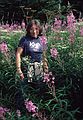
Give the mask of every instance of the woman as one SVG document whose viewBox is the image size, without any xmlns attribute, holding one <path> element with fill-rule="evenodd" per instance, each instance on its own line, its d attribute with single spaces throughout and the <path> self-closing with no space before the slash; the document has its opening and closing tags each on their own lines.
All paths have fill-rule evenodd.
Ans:
<svg viewBox="0 0 83 120">
<path fill-rule="evenodd" d="M 26 30 L 27 34 L 21 38 L 21 39 L 18 46 L 16 53 L 16 64 L 17 72 L 20 77 L 21 81 L 20 82 L 20 89 L 21 87 L 20 92 L 19 90 L 16 96 L 16 99 L 17 109 L 21 109 L 22 107 L 22 103 L 24 106 L 24 100 L 27 96 L 26 88 L 27 89 L 29 89 L 30 84 L 34 89 L 37 89 L 39 95 L 43 94 L 43 90 L 45 89 L 45 86 L 43 82 L 43 74 L 44 72 L 48 72 L 48 65 L 45 53 L 46 49 L 46 45 L 45 36 L 40 36 L 42 33 L 42 31 L 40 23 L 38 20 L 31 20 L 28 24 Z M 42 87 L 43 84 L 43 89 Z M 29 90 L 28 91 L 29 93 Z"/>
<path fill-rule="evenodd" d="M 43 37 L 40 37 L 41 32 L 42 34 L 41 26 L 38 20 L 32 20 L 28 23 L 26 31 L 27 32 L 26 36 L 22 37 L 19 43 L 16 54 L 16 62 L 17 72 L 19 75 L 22 81 L 23 80 L 25 79 L 23 78 L 27 77 L 28 81 L 28 82 L 32 82 L 32 78 L 33 78 L 39 74 L 40 73 L 42 73 L 40 69 L 36 70 L 36 66 L 37 67 L 38 68 L 37 66 L 40 66 L 41 69 L 41 67 L 43 65 L 44 72 L 48 72 L 48 68 L 47 61 L 45 53 L 45 43 L 44 45 L 41 39 Z M 23 57 L 28 57 L 29 64 L 28 62 L 27 67 L 30 66 L 30 67 L 27 73 L 25 71 L 25 73 L 23 72 L 24 68 L 22 70 L 22 66 L 21 62 L 23 58 L 24 61 Z"/>
</svg>

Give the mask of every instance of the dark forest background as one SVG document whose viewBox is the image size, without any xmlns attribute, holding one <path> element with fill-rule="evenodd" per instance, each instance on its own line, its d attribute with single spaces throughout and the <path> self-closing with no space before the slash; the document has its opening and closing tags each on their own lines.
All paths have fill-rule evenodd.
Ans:
<svg viewBox="0 0 83 120">
<path fill-rule="evenodd" d="M 18 22 L 20 25 L 23 19 L 24 19 L 26 23 L 26 16 L 28 20 L 32 18 L 32 17 L 34 18 L 38 18 L 43 22 L 47 22 L 48 19 L 53 17 L 57 14 L 58 14 L 60 7 L 59 9 L 59 5 L 61 6 L 61 10 L 60 12 L 64 15 L 66 14 L 67 10 L 68 9 L 72 9 L 74 14 L 77 20 L 80 17 L 78 16 L 82 17 L 83 15 L 83 9 L 82 4 L 83 6 L 83 1 L 81 0 L 77 1 L 79 0 L 72 0 L 74 1 L 70 0 L 69 1 L 67 0 L 0 0 L 0 20 L 1 24 L 3 21 L 5 25 L 8 22 L 10 24 L 13 22 Z M 70 4 L 70 8 L 68 8 L 68 1 Z"/>
</svg>

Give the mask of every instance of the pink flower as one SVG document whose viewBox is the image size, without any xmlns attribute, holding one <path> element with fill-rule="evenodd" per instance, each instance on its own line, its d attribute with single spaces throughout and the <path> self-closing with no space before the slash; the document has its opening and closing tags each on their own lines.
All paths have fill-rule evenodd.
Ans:
<svg viewBox="0 0 83 120">
<path fill-rule="evenodd" d="M 18 27 L 17 23 L 16 25 L 15 23 L 13 26 L 13 29 L 17 29 Z"/>
<path fill-rule="evenodd" d="M 0 106 L 0 118 L 4 118 L 5 114 L 7 113 L 5 112 L 9 112 L 9 109 L 5 108 L 4 108 Z"/>
<path fill-rule="evenodd" d="M 52 72 L 48 72 L 50 73 L 44 73 L 44 78 L 43 82 L 49 83 L 49 82 L 53 84 L 54 84 L 55 77 L 53 76 Z"/>
<path fill-rule="evenodd" d="M 12 31 L 14 27 L 12 23 L 10 27 L 11 29 Z"/>
<path fill-rule="evenodd" d="M 0 50 L 2 53 L 6 53 L 8 50 L 7 44 L 5 42 L 1 42 L 3 43 L 0 43 Z"/>
<path fill-rule="evenodd" d="M 71 11 L 69 15 L 67 15 L 67 28 L 69 32 L 75 32 L 76 30 L 75 22 L 76 22 L 75 18 L 72 11 Z"/>
<path fill-rule="evenodd" d="M 45 43 L 46 45 L 47 41 L 46 35 L 45 37 L 44 35 L 40 37 L 41 40 L 44 45 Z"/>
<path fill-rule="evenodd" d="M 18 117 L 21 117 L 21 113 L 20 110 L 17 110 L 16 112 Z"/>
<path fill-rule="evenodd" d="M 68 16 L 67 14 L 67 22 L 68 24 L 73 23 L 75 23 L 76 22 L 75 17 L 73 14 L 72 10 Z"/>
<path fill-rule="evenodd" d="M 47 43 L 47 39 L 45 35 L 42 35 L 40 38 L 41 41 L 43 46 L 43 49 L 46 49 L 47 45 L 46 47 Z"/>
<path fill-rule="evenodd" d="M 56 48 L 51 48 L 53 49 L 50 49 L 51 56 L 54 58 L 56 58 L 58 54 L 58 52 Z"/>
<path fill-rule="evenodd" d="M 4 29 L 6 29 L 6 25 L 3 24 L 2 27 Z"/>
<path fill-rule="evenodd" d="M 54 25 L 54 29 L 58 29 L 61 28 L 62 21 L 59 19 L 55 18 Z"/>
<path fill-rule="evenodd" d="M 9 28 L 9 24 L 6 23 L 6 29 L 8 29 Z"/>
<path fill-rule="evenodd" d="M 44 73 L 44 78 L 43 82 L 49 82 L 50 81 L 49 76 L 49 74 Z"/>
<path fill-rule="evenodd" d="M 38 108 L 32 103 L 32 101 L 25 100 L 25 104 L 26 108 L 28 111 L 29 112 L 35 113 Z"/>
<path fill-rule="evenodd" d="M 0 107 L 0 118 L 4 116 L 5 112 L 3 107 Z"/>
</svg>

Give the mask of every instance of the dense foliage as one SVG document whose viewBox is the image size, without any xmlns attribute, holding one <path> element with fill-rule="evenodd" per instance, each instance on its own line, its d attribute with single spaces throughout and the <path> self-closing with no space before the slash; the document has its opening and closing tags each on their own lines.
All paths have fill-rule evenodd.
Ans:
<svg viewBox="0 0 83 120">
<path fill-rule="evenodd" d="M 33 86 L 29 85 L 27 89 L 26 87 L 27 95 L 25 95 L 25 99 L 26 98 L 24 102 L 25 102 L 26 109 L 23 107 L 21 111 L 16 109 L 16 104 L 15 97 L 18 91 L 19 85 L 19 78 L 17 74 L 16 73 L 15 56 L 15 52 L 20 38 L 24 35 L 24 29 L 19 30 L 19 29 L 15 30 L 15 29 L 11 30 L 7 25 L 7 31 L 2 27 L 1 26 L 0 33 L 0 118 L 3 120 L 10 120 L 8 119 L 15 120 L 66 120 L 76 120 L 81 112 L 79 101 L 80 101 L 80 97 L 82 86 L 81 84 L 83 79 L 83 40 L 82 42 L 83 36 L 83 32 L 82 21 L 79 25 L 75 20 L 73 14 L 71 13 L 67 18 L 67 25 L 65 24 L 62 25 L 60 19 L 55 18 L 54 24 L 52 25 L 46 24 L 45 28 L 46 30 L 46 34 L 48 41 L 47 57 L 49 65 L 49 73 L 39 87 L 41 87 L 41 91 L 38 91 L 38 89 L 35 89 L 37 85 L 38 84 L 31 85 Z"/>
</svg>

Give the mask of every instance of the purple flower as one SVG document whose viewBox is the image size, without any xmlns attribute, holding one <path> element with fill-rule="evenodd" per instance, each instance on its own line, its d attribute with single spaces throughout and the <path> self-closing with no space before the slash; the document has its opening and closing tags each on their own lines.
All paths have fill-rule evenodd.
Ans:
<svg viewBox="0 0 83 120">
<path fill-rule="evenodd" d="M 21 117 L 21 113 L 20 110 L 17 110 L 16 112 L 18 117 Z"/>
<path fill-rule="evenodd" d="M 34 105 L 32 101 L 25 100 L 25 104 L 26 108 L 28 111 L 29 112 L 35 113 L 38 108 Z"/>
<path fill-rule="evenodd" d="M 6 29 L 8 29 L 9 28 L 9 24 L 6 23 Z"/>
<path fill-rule="evenodd" d="M 44 78 L 43 82 L 49 83 L 49 82 L 53 84 L 54 84 L 55 77 L 53 76 L 52 72 L 48 72 L 50 73 L 44 73 Z"/>
<path fill-rule="evenodd" d="M 47 48 L 47 39 L 45 35 L 42 35 L 40 38 L 41 42 L 43 46 L 43 49 L 46 50 Z"/>
<path fill-rule="evenodd" d="M 0 118 L 4 118 L 4 117 L 7 111 L 8 113 L 9 111 L 9 109 L 5 108 L 0 106 Z"/>
<path fill-rule="evenodd" d="M 44 73 L 44 78 L 43 82 L 49 82 L 50 81 L 49 76 L 49 74 Z"/>
<path fill-rule="evenodd" d="M 1 53 L 6 53 L 8 50 L 7 44 L 5 42 L 1 42 L 3 43 L 0 43 L 0 49 Z"/>
<path fill-rule="evenodd" d="M 54 58 L 56 58 L 58 54 L 58 52 L 56 48 L 51 48 L 53 49 L 50 49 L 51 56 Z"/>
<path fill-rule="evenodd" d="M 67 28 L 69 32 L 76 32 L 76 28 L 75 23 L 76 21 L 72 11 L 71 11 L 69 15 L 67 15 Z"/>
<path fill-rule="evenodd" d="M 60 29 L 61 27 L 61 23 L 62 23 L 60 19 L 55 18 L 54 25 L 54 29 Z"/>
<path fill-rule="evenodd" d="M 46 44 L 47 43 L 47 39 L 46 36 L 42 35 L 44 36 L 41 36 L 40 38 L 42 42 L 42 43 Z"/>
<path fill-rule="evenodd" d="M 0 107 L 0 118 L 2 118 L 4 116 L 5 112 L 3 107 Z"/>
</svg>

